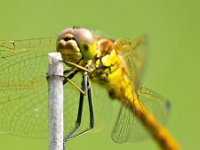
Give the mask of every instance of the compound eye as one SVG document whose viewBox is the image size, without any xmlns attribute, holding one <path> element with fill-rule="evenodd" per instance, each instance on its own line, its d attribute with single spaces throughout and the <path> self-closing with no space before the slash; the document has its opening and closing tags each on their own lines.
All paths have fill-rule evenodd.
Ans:
<svg viewBox="0 0 200 150">
<path fill-rule="evenodd" d="M 78 28 L 80 29 L 75 29 L 73 33 L 73 35 L 76 41 L 78 42 L 82 42 L 88 44 L 93 45 L 95 41 L 95 38 L 92 33 L 88 30 L 84 28 Z"/>
<path fill-rule="evenodd" d="M 81 52 L 83 56 L 83 59 L 88 60 L 92 60 L 96 53 L 97 45 L 96 40 L 92 33 L 92 31 L 91 33 L 88 29 L 82 28 L 77 28 L 79 29 L 74 29 L 73 34 L 74 38 L 77 42 L 80 48 Z"/>
</svg>

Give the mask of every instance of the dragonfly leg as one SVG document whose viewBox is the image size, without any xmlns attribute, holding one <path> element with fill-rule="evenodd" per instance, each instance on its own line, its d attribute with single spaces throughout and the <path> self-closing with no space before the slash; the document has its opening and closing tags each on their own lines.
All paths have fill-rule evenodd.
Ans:
<svg viewBox="0 0 200 150">
<path fill-rule="evenodd" d="M 78 70 L 75 70 L 67 76 L 65 78 L 63 81 L 63 85 L 65 85 L 68 81 L 68 79 L 72 79 L 78 72 Z M 66 70 L 65 70 L 64 73 L 65 74 L 67 73 L 65 72 L 69 70 Z"/>
<path fill-rule="evenodd" d="M 85 90 L 81 89 L 78 85 L 71 80 L 78 72 L 78 70 L 75 70 L 75 71 L 68 75 L 69 76 L 64 76 L 63 85 L 64 85 L 68 82 L 75 87 L 78 91 L 84 95 L 88 94 L 87 93 L 87 90 Z M 87 89 L 86 87 L 85 89 Z"/>
<path fill-rule="evenodd" d="M 75 63 L 64 60 L 63 62 L 68 66 L 73 66 L 71 67 L 78 68 L 80 70 L 87 72 L 92 72 L 90 70 L 86 68 Z"/>
<path fill-rule="evenodd" d="M 86 132 L 93 128 L 94 126 L 94 117 L 92 101 L 91 86 L 87 89 L 88 85 L 89 87 L 89 82 L 87 80 L 87 74 L 84 74 L 83 77 L 82 87 L 83 91 L 87 92 L 88 94 L 88 101 L 89 107 L 90 119 L 90 123 L 89 128 L 88 128 L 77 134 L 73 136 L 72 136 L 79 127 L 81 123 L 82 116 L 83 104 L 84 96 L 81 92 L 80 95 L 79 105 L 77 119 L 75 125 L 75 126 L 64 139 L 64 146 L 66 142 L 71 139 L 81 135 Z"/>
<path fill-rule="evenodd" d="M 72 134 L 78 129 L 81 123 L 82 115 L 83 105 L 84 95 L 81 93 L 80 92 L 79 105 L 78 112 L 76 122 L 75 121 L 75 126 L 68 134 L 64 139 L 64 141 L 63 139 L 64 144 L 70 139 L 71 139 Z M 85 86 L 84 87 L 84 82 L 83 80 L 82 85 L 83 91 Z"/>
<path fill-rule="evenodd" d="M 88 91 L 88 100 L 90 115 L 90 125 L 89 130 L 93 128 L 94 126 L 94 115 L 92 101 L 92 96 L 91 85 L 87 85 L 89 86 Z"/>
</svg>

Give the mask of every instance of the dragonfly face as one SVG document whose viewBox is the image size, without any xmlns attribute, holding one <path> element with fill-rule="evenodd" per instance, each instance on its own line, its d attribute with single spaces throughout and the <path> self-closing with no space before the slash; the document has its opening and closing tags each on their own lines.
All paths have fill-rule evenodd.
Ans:
<svg viewBox="0 0 200 150">
<path fill-rule="evenodd" d="M 57 51 L 61 53 L 64 60 L 72 62 L 77 63 L 81 60 L 85 60 L 86 61 L 90 60 L 95 56 L 97 47 L 96 41 L 93 35 L 89 30 L 82 28 L 69 28 L 67 29 L 66 29 L 60 33 L 57 39 Z"/>
</svg>

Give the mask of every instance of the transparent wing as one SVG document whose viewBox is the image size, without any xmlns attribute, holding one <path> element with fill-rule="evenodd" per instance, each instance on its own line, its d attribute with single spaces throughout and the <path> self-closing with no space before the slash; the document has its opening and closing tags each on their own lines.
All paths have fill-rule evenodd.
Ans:
<svg viewBox="0 0 200 150">
<path fill-rule="evenodd" d="M 143 35 L 139 36 L 133 40 L 126 38 L 120 38 L 115 41 L 115 47 L 120 50 L 121 54 L 121 55 L 126 66 L 127 74 L 133 87 L 136 89 L 138 88 L 141 81 L 142 76 L 144 67 L 145 59 L 146 61 L 147 47 L 147 35 Z"/>
<path fill-rule="evenodd" d="M 48 132 L 48 90 L 46 76 L 48 65 L 47 57 L 49 52 L 53 52 L 56 51 L 56 47 L 55 38 L 35 38 L 37 39 L 32 39 L 12 41 L 0 41 L 0 110 L 0 134 L 23 136 L 24 137 L 46 137 Z M 64 102 L 65 130 L 65 134 L 67 134 L 75 124 L 78 106 L 79 94 L 74 87 L 68 84 L 64 86 L 65 101 Z M 87 101 L 83 104 L 85 105 L 82 124 L 81 130 L 89 125 L 88 119 L 89 117 L 89 112 L 87 108 Z M 102 109 L 104 98 L 97 102 L 99 103 L 94 102 L 94 105 L 98 105 L 97 110 L 95 109 L 96 115 L 99 110 L 98 108 Z M 81 81 L 80 75 L 77 75 L 74 81 L 76 81 L 77 85 L 80 85 Z M 97 91 L 99 91 L 98 87 L 94 85 L 94 89 L 97 88 Z M 94 97 L 97 97 L 94 91 Z"/>
<path fill-rule="evenodd" d="M 122 58 L 123 63 L 125 64 L 126 70 L 127 75 L 132 86 L 134 90 L 139 91 L 140 84 L 144 68 L 145 58 L 146 60 L 147 46 L 147 35 L 143 35 L 139 36 L 133 40 L 126 38 L 120 38 L 115 41 L 115 48 L 118 49 Z M 118 143 L 123 143 L 127 141 L 129 141 L 129 135 L 131 134 L 130 130 L 127 129 L 130 128 L 136 128 L 133 134 L 137 134 L 134 136 L 138 136 L 138 138 L 133 138 L 139 140 L 139 139 L 144 137 L 145 133 L 141 129 L 140 124 L 135 116 L 131 114 L 132 113 L 123 106 L 121 106 L 116 123 L 112 135 L 113 140 Z"/>
<path fill-rule="evenodd" d="M 140 141 L 145 139 L 149 136 L 148 133 L 139 120 L 134 116 L 132 112 L 123 106 L 122 105 L 118 116 L 117 121 L 114 127 L 111 135 L 114 142 L 119 143 L 131 142 L 135 142 Z M 170 104 L 168 100 L 155 92 L 151 90 L 144 87 L 142 87 L 138 89 L 138 97 L 141 102 L 150 114 L 151 113 L 161 124 L 165 125 L 168 118 L 170 108 Z"/>
<path fill-rule="evenodd" d="M 12 41 L 0 41 L 0 106 L 0 134 L 17 135 L 22 136 L 37 137 L 41 137 L 47 134 L 46 132 L 47 110 L 47 83 L 46 79 L 47 67 L 47 56 L 48 52 L 55 51 L 55 38 L 38 38 L 36 39 L 32 39 Z"/>
</svg>

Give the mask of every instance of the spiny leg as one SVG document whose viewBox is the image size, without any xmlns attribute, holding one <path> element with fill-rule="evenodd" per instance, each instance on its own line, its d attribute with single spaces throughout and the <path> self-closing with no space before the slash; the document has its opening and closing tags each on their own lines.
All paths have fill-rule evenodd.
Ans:
<svg viewBox="0 0 200 150">
<path fill-rule="evenodd" d="M 87 85 L 89 86 L 88 93 L 88 101 L 89 105 L 90 117 L 90 126 L 88 130 L 92 129 L 94 126 L 94 115 L 93 108 L 92 99 L 92 95 L 91 86 Z"/>
<path fill-rule="evenodd" d="M 63 83 L 64 86 L 68 81 L 68 79 L 72 79 L 78 72 L 78 70 L 74 70 L 73 72 L 68 75 L 68 76 L 64 78 Z M 65 72 L 64 73 L 65 75 Z"/>
<path fill-rule="evenodd" d="M 88 128 L 74 136 L 72 136 L 74 132 L 78 129 L 81 123 L 82 116 L 83 104 L 84 96 L 81 92 L 80 95 L 79 106 L 77 118 L 75 125 L 75 126 L 71 131 L 64 139 L 64 143 L 63 143 L 65 147 L 65 143 L 69 140 L 75 137 L 79 136 L 88 131 L 94 127 L 94 114 L 93 110 L 92 99 L 91 86 L 90 86 L 88 81 L 87 80 L 87 74 L 84 74 L 83 76 L 82 89 L 86 92 L 88 93 L 88 100 L 90 116 L 90 123 L 89 128 Z M 89 87 L 88 89 L 86 88 Z"/>
<path fill-rule="evenodd" d="M 70 137 L 70 139 L 74 138 L 83 134 L 90 130 L 94 127 L 94 115 L 92 101 L 91 86 L 87 85 L 89 86 L 88 91 L 88 102 L 89 106 L 90 120 L 89 128 L 86 129 L 79 133 L 75 135 Z"/>
<path fill-rule="evenodd" d="M 81 88 L 75 83 L 71 80 L 79 71 L 77 70 L 75 70 L 72 72 L 67 76 L 62 76 L 64 77 L 63 84 L 64 85 L 68 82 L 78 90 L 78 91 L 84 95 L 88 94 L 87 93 L 87 90 L 85 91 Z"/>
<path fill-rule="evenodd" d="M 80 92 L 79 105 L 78 111 L 77 118 L 75 125 L 75 126 L 64 139 L 64 143 L 65 145 L 66 141 L 68 141 L 76 130 L 78 129 L 81 123 L 82 115 L 83 106 L 84 94 Z M 83 74 L 82 89 L 84 92 L 87 92 L 87 78 L 86 74 Z"/>
<path fill-rule="evenodd" d="M 64 60 L 63 62 L 68 66 L 73 67 L 86 72 L 92 72 L 90 70 L 85 67 L 79 65 L 75 63 Z"/>
<path fill-rule="evenodd" d="M 90 70 L 86 67 L 81 66 L 75 63 L 64 60 L 63 62 L 68 66 L 73 68 L 70 68 L 72 69 L 66 70 L 64 71 L 64 75 L 70 73 L 68 76 L 64 76 L 65 80 L 64 78 L 63 85 L 67 83 L 68 82 L 72 85 L 80 92 L 85 95 L 87 94 L 87 92 L 86 94 L 87 90 L 85 91 L 83 90 L 78 86 L 71 80 L 80 70 L 85 72 L 83 73 L 86 74 L 92 71 Z M 87 83 L 87 80 L 86 81 Z"/>
</svg>

